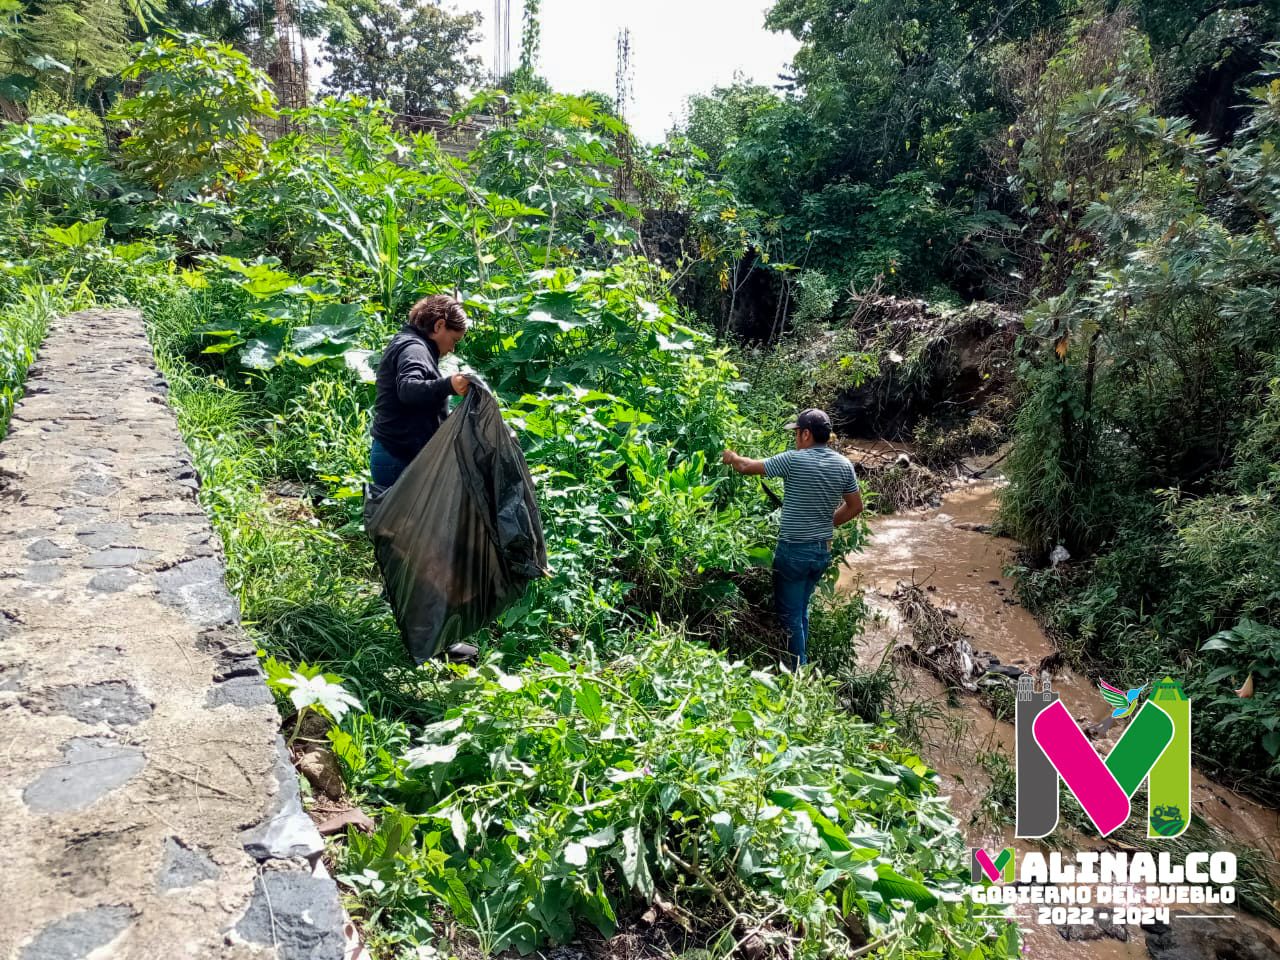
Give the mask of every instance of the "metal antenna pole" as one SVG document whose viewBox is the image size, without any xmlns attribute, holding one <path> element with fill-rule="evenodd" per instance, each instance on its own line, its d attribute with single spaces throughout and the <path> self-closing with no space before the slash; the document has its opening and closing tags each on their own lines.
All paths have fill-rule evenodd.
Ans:
<svg viewBox="0 0 1280 960">
<path fill-rule="evenodd" d="M 617 35 L 617 59 L 615 95 L 615 108 L 619 117 L 625 119 L 632 95 L 632 67 L 631 62 L 632 48 L 629 28 L 622 28 Z"/>
</svg>

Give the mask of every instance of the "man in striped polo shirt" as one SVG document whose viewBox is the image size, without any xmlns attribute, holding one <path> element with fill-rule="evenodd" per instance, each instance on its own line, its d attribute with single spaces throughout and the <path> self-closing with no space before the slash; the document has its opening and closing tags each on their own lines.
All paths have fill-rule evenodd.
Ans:
<svg viewBox="0 0 1280 960">
<path fill-rule="evenodd" d="M 830 565 L 834 528 L 855 519 L 862 511 L 863 506 L 853 465 L 848 459 L 827 446 L 832 431 L 830 419 L 823 410 L 807 409 L 786 427 L 795 431 L 795 448 L 761 461 L 743 457 L 731 450 L 724 451 L 723 461 L 741 474 L 783 478 L 784 490 L 779 538 L 773 561 L 775 609 L 787 633 L 793 667 L 806 664 L 810 601 L 823 574 Z"/>
</svg>

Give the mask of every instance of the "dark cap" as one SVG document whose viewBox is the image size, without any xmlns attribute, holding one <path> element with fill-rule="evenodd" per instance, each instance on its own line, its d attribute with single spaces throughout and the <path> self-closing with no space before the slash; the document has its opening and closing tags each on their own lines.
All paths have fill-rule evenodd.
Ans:
<svg viewBox="0 0 1280 960">
<path fill-rule="evenodd" d="M 811 408 L 803 411 L 790 422 L 786 424 L 784 428 L 790 430 L 809 430 L 816 434 L 823 430 L 830 432 L 832 427 L 830 419 L 822 409 Z"/>
</svg>

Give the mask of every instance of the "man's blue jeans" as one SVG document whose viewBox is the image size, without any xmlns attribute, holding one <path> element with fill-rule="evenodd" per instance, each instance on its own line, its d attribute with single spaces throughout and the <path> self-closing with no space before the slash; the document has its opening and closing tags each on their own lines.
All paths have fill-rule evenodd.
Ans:
<svg viewBox="0 0 1280 960">
<path fill-rule="evenodd" d="M 831 562 L 830 541 L 795 542 L 782 540 L 778 542 L 773 561 L 775 604 L 777 614 L 788 636 L 792 668 L 807 663 L 807 642 L 809 630 L 809 604 L 818 584 Z"/>
<path fill-rule="evenodd" d="M 380 441 L 375 438 L 372 442 L 370 458 L 371 477 L 374 485 L 381 488 L 390 488 L 409 465 L 408 461 L 401 460 L 384 447 Z"/>
</svg>

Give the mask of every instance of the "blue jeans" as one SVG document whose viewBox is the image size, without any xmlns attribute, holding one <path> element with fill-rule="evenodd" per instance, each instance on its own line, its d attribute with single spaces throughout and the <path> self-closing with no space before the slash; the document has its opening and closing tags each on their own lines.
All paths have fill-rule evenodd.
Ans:
<svg viewBox="0 0 1280 960">
<path fill-rule="evenodd" d="M 384 447 L 375 437 L 372 441 L 370 460 L 371 474 L 374 486 L 386 489 L 392 486 L 409 465 L 409 461 L 401 460 Z"/>
<path fill-rule="evenodd" d="M 793 668 L 807 663 L 807 642 L 809 630 L 809 604 L 818 584 L 831 562 L 831 554 L 828 541 L 797 542 L 781 540 L 777 545 L 773 559 L 775 607 L 778 616 L 788 636 L 788 644 Z"/>
</svg>

